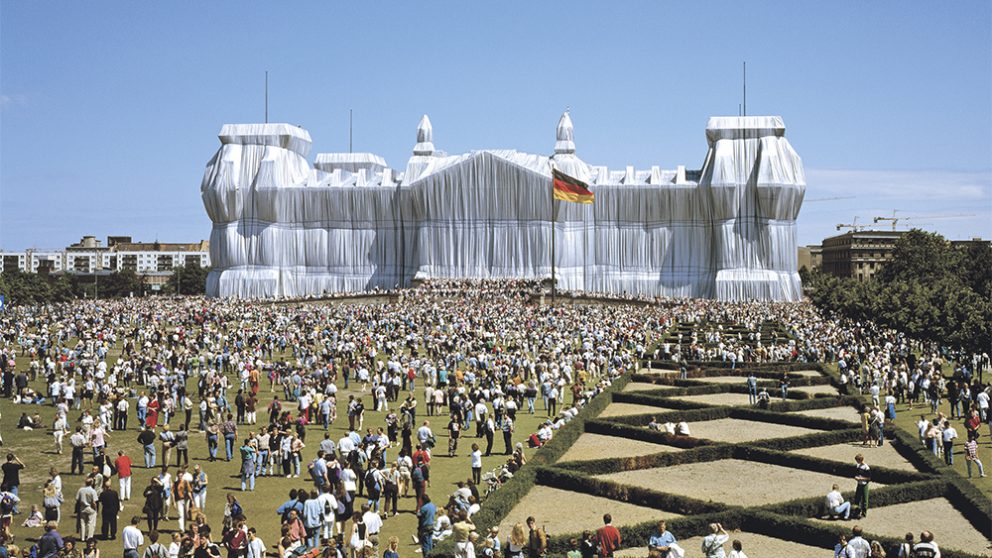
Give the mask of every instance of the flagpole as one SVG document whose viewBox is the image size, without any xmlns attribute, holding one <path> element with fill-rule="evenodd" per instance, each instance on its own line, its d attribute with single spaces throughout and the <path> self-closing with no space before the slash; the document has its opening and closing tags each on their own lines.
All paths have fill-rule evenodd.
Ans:
<svg viewBox="0 0 992 558">
<path fill-rule="evenodd" d="M 551 270 L 552 304 L 555 304 L 556 294 L 555 254 L 555 229 L 554 206 L 554 169 L 553 162 L 549 157 L 549 164 L 551 168 L 551 176 L 552 188 L 550 189 L 551 197 L 551 218 L 550 222 L 551 228 Z"/>
</svg>

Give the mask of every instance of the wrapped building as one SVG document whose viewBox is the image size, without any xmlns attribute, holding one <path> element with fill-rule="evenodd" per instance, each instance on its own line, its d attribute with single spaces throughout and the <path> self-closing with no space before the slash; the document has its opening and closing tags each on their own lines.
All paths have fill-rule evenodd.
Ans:
<svg viewBox="0 0 992 558">
<path fill-rule="evenodd" d="M 701 170 L 660 170 L 611 169 L 587 163 L 576 155 L 572 121 L 566 112 L 558 122 L 553 156 L 506 150 L 480 150 L 453 156 L 435 149 L 431 122 L 425 115 L 419 124 L 413 153 L 401 173 L 389 167 L 382 157 L 369 153 L 321 153 L 310 163 L 311 138 L 306 130 L 286 124 L 224 125 L 220 133 L 221 147 L 207 165 L 201 188 L 203 202 L 213 225 L 210 241 L 212 268 L 206 288 L 210 296 L 252 298 L 297 297 L 403 287 L 420 278 L 548 278 L 551 274 L 551 226 L 555 226 L 555 272 L 560 289 L 609 293 L 746 300 L 796 300 L 802 297 L 796 257 L 796 221 L 806 188 L 802 162 L 785 137 L 781 117 L 713 117 L 705 128 L 708 148 Z M 586 205 L 552 202 L 550 164 L 588 184 L 596 203 Z"/>
</svg>

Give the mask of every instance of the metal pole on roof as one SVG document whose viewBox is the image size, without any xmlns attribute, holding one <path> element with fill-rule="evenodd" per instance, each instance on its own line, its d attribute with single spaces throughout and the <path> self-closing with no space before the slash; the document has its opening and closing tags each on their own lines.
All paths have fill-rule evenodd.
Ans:
<svg viewBox="0 0 992 558">
<path fill-rule="evenodd" d="M 267 69 L 265 72 L 265 123 L 268 123 L 268 75 L 269 73 Z"/>
</svg>

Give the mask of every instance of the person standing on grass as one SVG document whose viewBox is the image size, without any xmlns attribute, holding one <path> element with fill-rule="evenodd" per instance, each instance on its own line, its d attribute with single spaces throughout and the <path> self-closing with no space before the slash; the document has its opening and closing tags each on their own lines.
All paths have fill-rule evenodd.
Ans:
<svg viewBox="0 0 992 558">
<path fill-rule="evenodd" d="M 132 460 L 127 456 L 123 450 L 118 450 L 118 456 L 113 463 L 115 467 L 119 478 L 119 494 L 122 501 L 130 500 L 131 496 L 132 466 Z"/>
<path fill-rule="evenodd" d="M 71 465 L 70 474 L 75 474 L 78 466 L 79 474 L 83 474 L 84 470 L 84 449 L 87 439 L 83 431 L 82 427 L 77 427 L 75 433 L 70 437 L 71 455 Z"/>
<path fill-rule="evenodd" d="M 453 457 L 456 456 L 459 437 L 462 426 L 456 415 L 452 414 L 446 429 L 449 431 L 448 452 L 449 457 Z"/>
<path fill-rule="evenodd" d="M 240 449 L 241 463 L 241 469 L 240 473 L 241 481 L 240 487 L 242 492 L 247 490 L 254 491 L 255 484 L 256 449 L 254 446 L 254 440 L 248 436 L 244 441 Z"/>
<path fill-rule="evenodd" d="M 1 466 L 3 474 L 3 480 L 0 484 L 0 492 L 9 492 L 19 497 L 20 471 L 26 467 L 21 460 L 12 453 L 8 453 L 6 462 Z M 16 503 L 13 512 L 15 515 L 19 513 Z"/>
<path fill-rule="evenodd" d="M 109 481 L 106 481 L 98 498 L 98 506 L 101 516 L 101 536 L 103 540 L 116 540 L 118 526 L 117 523 L 117 518 L 122 506 L 119 494 L 113 490 Z"/>
<path fill-rule="evenodd" d="M 417 498 L 423 502 L 418 506 L 417 514 L 418 522 L 418 532 L 413 541 L 420 543 L 423 556 L 427 556 L 433 548 L 433 532 L 437 509 L 427 494 L 423 494 L 422 498 Z"/>
<path fill-rule="evenodd" d="M 142 445 L 143 449 L 145 468 L 148 469 L 156 467 L 156 458 L 155 441 L 156 437 L 153 429 L 154 428 L 147 424 L 139 434 L 137 439 L 138 443 Z"/>
<path fill-rule="evenodd" d="M 622 538 L 617 528 L 612 525 L 612 518 L 611 514 L 604 514 L 603 519 L 604 525 L 597 532 L 598 550 L 600 558 L 613 558 L 615 551 L 619 549 L 622 543 Z"/>
<path fill-rule="evenodd" d="M 157 478 L 153 478 L 143 492 L 145 500 L 142 511 L 145 513 L 149 532 L 157 531 L 158 526 L 164 506 L 161 481 Z"/>
<path fill-rule="evenodd" d="M 513 419 L 508 415 L 503 417 L 501 426 L 503 434 L 505 449 L 504 455 L 512 455 L 512 435 L 514 431 L 514 426 Z"/>
<path fill-rule="evenodd" d="M 482 453 L 478 443 L 473 443 L 471 447 L 470 460 L 471 470 L 472 474 L 471 477 L 475 484 L 481 484 L 481 473 L 483 464 L 482 461 Z"/>
<path fill-rule="evenodd" d="M 235 443 L 238 437 L 237 427 L 233 420 L 233 416 L 229 411 L 226 416 L 226 420 L 219 427 L 220 434 L 223 435 L 225 443 L 226 461 L 231 461 L 234 453 Z"/>
<path fill-rule="evenodd" d="M 978 439 L 979 435 L 977 431 L 969 431 L 968 436 L 968 440 L 964 445 L 964 450 L 968 475 L 968 478 L 972 478 L 972 462 L 977 465 L 979 476 L 983 478 L 986 476 L 982 462 L 978 457 Z"/>
<path fill-rule="evenodd" d="M 189 433 L 185 424 L 180 424 L 177 432 L 175 433 L 173 445 L 176 451 L 177 462 L 177 466 L 188 466 Z"/>
<path fill-rule="evenodd" d="M 126 526 L 122 532 L 123 554 L 123 558 L 139 558 L 138 550 L 144 543 L 144 537 L 139 527 L 140 517 L 136 515 L 131 518 L 130 525 Z"/>
<path fill-rule="evenodd" d="M 949 465 L 953 465 L 953 445 L 954 441 L 959 435 L 949 421 L 944 421 L 942 430 L 941 431 L 941 437 L 943 445 L 944 456 L 945 464 Z"/>
<path fill-rule="evenodd" d="M 96 532 L 96 517 L 98 502 L 98 495 L 93 486 L 93 479 L 87 478 L 83 487 L 78 490 L 76 496 L 76 503 L 78 527 L 78 531 L 82 540 L 95 536 Z"/>
</svg>

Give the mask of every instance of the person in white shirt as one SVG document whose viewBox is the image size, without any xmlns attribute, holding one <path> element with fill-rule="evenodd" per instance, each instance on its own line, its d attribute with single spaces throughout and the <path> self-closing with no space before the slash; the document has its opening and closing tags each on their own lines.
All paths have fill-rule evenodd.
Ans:
<svg viewBox="0 0 992 558">
<path fill-rule="evenodd" d="M 122 538 L 124 553 L 124 558 L 139 558 L 138 550 L 144 543 L 144 537 L 139 527 L 137 526 L 140 522 L 140 516 L 134 516 L 131 520 L 131 524 L 125 527 L 122 532 Z"/>
<path fill-rule="evenodd" d="M 472 451 L 470 454 L 470 460 L 472 476 L 473 481 L 476 485 L 481 484 L 482 458 L 482 453 L 480 447 L 477 443 L 473 443 L 471 447 Z"/>
<path fill-rule="evenodd" d="M 371 543 L 376 552 L 375 555 L 378 555 L 379 536 L 383 526 L 383 522 L 379 514 L 371 509 L 368 503 L 362 506 L 362 519 L 366 527 L 366 540 Z"/>
<path fill-rule="evenodd" d="M 257 536 L 255 527 L 248 528 L 248 538 L 249 540 L 247 548 L 247 558 L 265 558 L 267 549 L 262 539 Z"/>
<path fill-rule="evenodd" d="M 746 554 L 742 551 L 742 544 L 740 540 L 735 540 L 731 542 L 733 550 L 729 553 L 729 558 L 748 558 Z"/>
<path fill-rule="evenodd" d="M 831 491 L 826 495 L 826 505 L 829 513 L 833 515 L 842 515 L 845 520 L 849 519 L 851 506 L 850 502 L 845 502 L 843 497 L 839 490 L 839 486 L 834 484 Z"/>
<path fill-rule="evenodd" d="M 729 540 L 729 536 L 720 523 L 711 523 L 709 526 L 711 533 L 704 538 L 701 544 L 701 550 L 706 558 L 725 558 L 725 552 L 722 546 Z"/>
<path fill-rule="evenodd" d="M 323 490 L 317 499 L 320 503 L 323 510 L 323 520 L 321 536 L 322 540 L 329 540 L 335 536 L 335 517 L 338 506 L 337 500 L 333 494 L 328 490 L 331 487 L 323 487 Z M 264 558 L 263 554 L 260 558 Z"/>
<path fill-rule="evenodd" d="M 953 465 L 953 445 L 954 441 L 958 436 L 957 432 L 948 420 L 943 423 L 943 430 L 941 431 L 941 435 L 943 443 L 944 457 L 945 463 L 948 465 Z"/>
<path fill-rule="evenodd" d="M 845 558 L 868 558 L 871 556 L 870 549 L 870 543 L 862 537 L 862 528 L 859 526 L 854 526 L 852 530 L 853 537 L 849 540 L 844 548 L 844 554 Z"/>
</svg>

